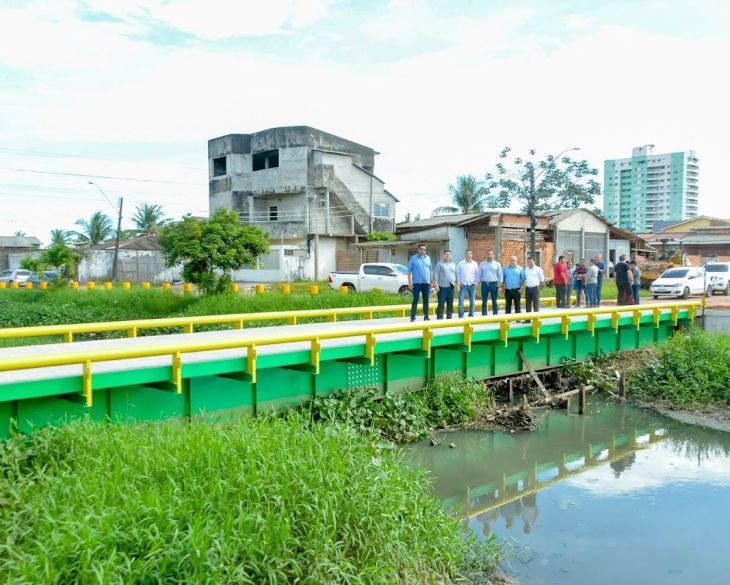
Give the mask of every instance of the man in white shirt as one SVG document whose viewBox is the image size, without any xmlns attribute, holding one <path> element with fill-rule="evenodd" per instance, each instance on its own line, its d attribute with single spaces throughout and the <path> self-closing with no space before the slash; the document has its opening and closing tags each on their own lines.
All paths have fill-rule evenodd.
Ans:
<svg viewBox="0 0 730 585">
<path fill-rule="evenodd" d="M 479 265 L 473 259 L 471 250 L 467 249 L 465 253 L 465 259 L 459 262 L 456 269 L 457 283 L 459 288 L 458 295 L 458 315 L 461 319 L 464 315 L 464 297 L 468 292 L 469 298 L 469 316 L 474 317 L 475 299 L 475 288 L 479 273 Z"/>
<path fill-rule="evenodd" d="M 544 283 L 544 273 L 541 267 L 536 265 L 533 257 L 529 257 L 526 266 L 524 270 L 526 291 L 525 295 L 526 299 L 526 312 L 532 312 L 530 311 L 539 312 L 540 289 Z"/>
</svg>

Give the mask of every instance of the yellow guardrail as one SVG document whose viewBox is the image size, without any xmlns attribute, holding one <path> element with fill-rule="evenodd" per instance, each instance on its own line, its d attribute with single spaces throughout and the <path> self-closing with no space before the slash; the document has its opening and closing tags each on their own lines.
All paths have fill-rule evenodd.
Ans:
<svg viewBox="0 0 730 585">
<path fill-rule="evenodd" d="M 657 328 L 664 310 L 671 309 L 671 319 L 677 322 L 680 310 L 685 306 L 688 310 L 690 319 L 694 320 L 700 301 L 687 301 L 639 306 L 627 306 L 585 309 L 564 310 L 547 313 L 515 313 L 502 315 L 411 323 L 374 326 L 364 331 L 323 331 L 280 336 L 272 336 L 253 339 L 216 339 L 133 347 L 64 352 L 51 354 L 0 358 L 0 371 L 9 371 L 68 365 L 82 365 L 82 390 L 88 406 L 93 404 L 91 380 L 93 363 L 170 355 L 172 368 L 172 383 L 179 394 L 182 390 L 182 354 L 231 349 L 246 349 L 246 372 L 252 382 L 256 381 L 257 347 L 309 341 L 311 354 L 311 365 L 318 374 L 322 340 L 365 337 L 365 356 L 374 365 L 377 335 L 417 331 L 422 331 L 422 348 L 429 356 L 434 330 L 459 327 L 463 328 L 463 342 L 467 351 L 471 351 L 471 342 L 475 325 L 499 323 L 500 338 L 507 346 L 511 322 L 529 320 L 532 325 L 532 335 L 539 340 L 540 329 L 544 319 L 561 319 L 561 333 L 567 337 L 572 319 L 578 316 L 587 316 L 588 330 L 594 333 L 598 315 L 611 314 L 611 324 L 617 331 L 621 315 L 628 313 L 633 316 L 633 323 L 639 328 L 642 314 L 650 310 Z"/>
<path fill-rule="evenodd" d="M 28 337 L 63 336 L 65 342 L 73 342 L 75 334 L 96 333 L 115 331 L 126 331 L 128 337 L 136 337 L 140 330 L 173 327 L 182 327 L 185 333 L 193 333 L 196 325 L 209 325 L 228 324 L 234 328 L 243 329 L 246 323 L 265 321 L 285 321 L 290 325 L 296 325 L 299 319 L 312 318 L 324 318 L 335 323 L 339 317 L 357 315 L 364 319 L 372 319 L 375 313 L 405 317 L 411 310 L 411 304 L 351 307 L 289 311 L 279 311 L 252 313 L 232 314 L 117 321 L 94 323 L 82 323 L 39 326 L 0 328 L 0 339 Z M 548 297 L 540 300 L 544 306 L 555 306 L 555 297 Z M 431 306 L 428 311 L 431 315 L 435 314 L 436 306 Z M 481 308 L 481 300 L 477 300 L 474 308 Z M 498 304 L 503 308 L 505 300 L 499 299 Z M 420 315 L 423 307 L 418 306 Z"/>
</svg>

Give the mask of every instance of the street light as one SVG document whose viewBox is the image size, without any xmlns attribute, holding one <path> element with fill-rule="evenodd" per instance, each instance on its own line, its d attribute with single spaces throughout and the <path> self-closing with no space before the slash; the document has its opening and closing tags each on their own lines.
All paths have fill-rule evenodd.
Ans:
<svg viewBox="0 0 730 585">
<path fill-rule="evenodd" d="M 536 231 L 537 223 L 536 208 L 537 204 L 535 187 L 536 179 L 544 173 L 544 169 L 536 177 L 535 174 L 534 166 L 531 161 L 528 165 L 530 193 L 528 211 L 530 218 L 530 253 L 534 258 L 536 255 Z M 565 153 L 580 150 L 580 147 L 573 147 L 562 151 L 552 159 L 555 161 L 559 160 Z"/>
<path fill-rule="evenodd" d="M 118 216 L 118 220 L 115 243 L 113 264 L 112 271 L 112 279 L 114 282 L 117 278 L 117 265 L 120 240 L 123 205 L 123 197 L 120 197 L 118 207 L 114 205 L 111 200 L 100 186 L 94 182 L 88 180 L 88 184 L 95 186 L 107 201 L 114 209 Z"/>
</svg>

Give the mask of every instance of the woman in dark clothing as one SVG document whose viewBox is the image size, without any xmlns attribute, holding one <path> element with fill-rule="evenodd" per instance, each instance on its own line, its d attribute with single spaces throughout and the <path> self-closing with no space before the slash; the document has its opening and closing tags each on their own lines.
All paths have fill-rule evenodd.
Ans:
<svg viewBox="0 0 730 585">
<path fill-rule="evenodd" d="M 614 266 L 614 271 L 618 292 L 617 305 L 629 305 L 633 304 L 633 290 L 632 292 L 633 276 L 630 267 L 626 261 L 626 255 L 621 255 L 618 263 Z"/>
</svg>

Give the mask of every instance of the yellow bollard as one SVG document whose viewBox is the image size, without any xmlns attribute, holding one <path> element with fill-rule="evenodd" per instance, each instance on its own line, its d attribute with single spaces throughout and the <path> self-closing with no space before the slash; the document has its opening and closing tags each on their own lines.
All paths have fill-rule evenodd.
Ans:
<svg viewBox="0 0 730 585">
<path fill-rule="evenodd" d="M 342 294 L 348 294 L 349 290 L 349 287 L 345 285 L 341 285 L 338 290 Z"/>
<path fill-rule="evenodd" d="M 149 282 L 142 282 L 141 285 L 142 288 L 145 289 L 149 289 L 151 285 L 150 284 Z"/>
<path fill-rule="evenodd" d="M 186 293 L 191 293 L 193 289 L 193 287 L 192 283 L 189 283 L 187 282 L 183 284 L 183 292 Z"/>
<path fill-rule="evenodd" d="M 17 281 L 13 281 L 12 283 L 11 281 L 11 288 L 19 289 L 19 283 Z"/>
<path fill-rule="evenodd" d="M 46 281 L 41 281 L 39 284 L 39 288 L 45 290 L 48 288 L 48 282 Z"/>
<path fill-rule="evenodd" d="M 1 281 L 3 282 L 0 282 L 0 289 L 5 289 L 7 287 L 7 283 L 5 281 Z"/>
<path fill-rule="evenodd" d="M 236 283 L 231 283 L 230 288 L 231 292 L 234 293 L 238 293 L 239 291 L 239 285 Z"/>
<path fill-rule="evenodd" d="M 95 282 L 93 281 L 88 281 L 86 284 L 87 289 L 89 289 L 90 290 L 95 288 Z"/>
<path fill-rule="evenodd" d="M 71 288 L 74 289 L 78 289 L 79 287 L 79 282 L 77 281 L 71 281 Z"/>
<path fill-rule="evenodd" d="M 113 288 L 113 284 L 114 283 L 108 281 L 104 282 L 104 289 L 109 290 L 110 290 Z"/>
<path fill-rule="evenodd" d="M 164 282 L 162 285 L 162 289 L 166 291 L 172 290 L 171 289 L 171 284 L 168 282 Z"/>
<path fill-rule="evenodd" d="M 290 294 L 291 292 L 291 286 L 288 284 L 282 284 L 281 287 L 281 292 L 284 294 Z"/>
<path fill-rule="evenodd" d="M 265 286 L 262 284 L 256 284 L 256 286 L 255 288 L 256 294 L 263 294 L 265 291 Z"/>
<path fill-rule="evenodd" d="M 129 290 L 131 287 L 131 283 L 126 281 L 122 283 L 122 289 L 127 290 Z"/>
<path fill-rule="evenodd" d="M 24 284 L 25 288 L 28 289 L 32 289 L 33 287 L 33 282 L 26 281 Z"/>
<path fill-rule="evenodd" d="M 312 295 L 318 295 L 319 293 L 319 289 L 318 285 L 312 284 L 309 288 L 311 296 Z"/>
</svg>

